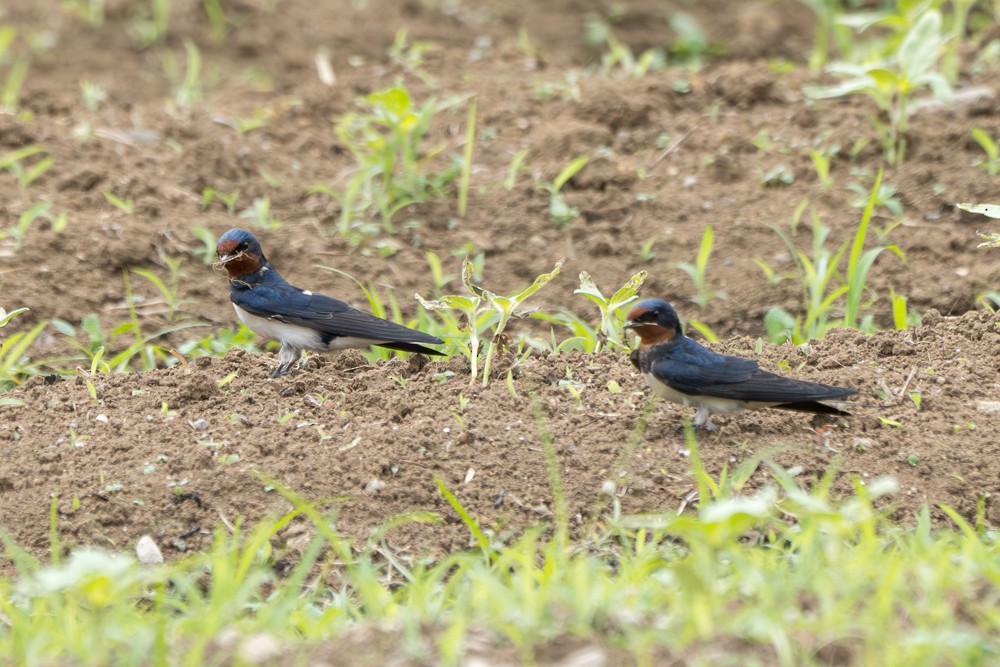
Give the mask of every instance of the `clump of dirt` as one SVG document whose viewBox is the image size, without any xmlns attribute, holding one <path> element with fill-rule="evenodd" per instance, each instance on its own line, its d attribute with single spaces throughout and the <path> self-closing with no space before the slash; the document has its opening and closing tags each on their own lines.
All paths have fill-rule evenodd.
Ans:
<svg viewBox="0 0 1000 667">
<path fill-rule="evenodd" d="M 22 545 L 41 556 L 47 551 L 49 499 L 58 498 L 59 531 L 64 546 L 90 543 L 120 549 L 151 533 L 169 556 L 206 545 L 218 521 L 250 521 L 291 509 L 267 482 L 273 477 L 311 500 L 336 498 L 339 529 L 362 541 L 373 528 L 410 511 L 432 511 L 442 523 L 403 526 L 390 532 L 395 547 L 413 553 L 440 555 L 469 544 L 470 536 L 439 495 L 434 478 L 441 478 L 482 525 L 503 539 L 552 516 L 552 498 L 544 442 L 551 439 L 574 525 L 581 529 L 606 519 L 614 498 L 625 512 L 674 511 L 690 502 L 694 485 L 681 425 L 690 410 L 648 397 L 641 378 L 621 353 L 569 354 L 531 358 L 514 369 L 515 396 L 503 380 L 471 385 L 463 359 L 417 365 L 401 360 L 372 364 L 355 352 L 311 358 L 310 368 L 276 380 L 268 379 L 272 357 L 234 352 L 221 359 L 202 358 L 187 368 L 95 378 L 96 401 L 82 377 L 49 385 L 38 377 L 9 395 L 25 405 L 5 409 L 0 431 L 6 527 Z M 973 313 L 950 319 L 931 313 L 922 328 L 867 336 L 845 329 L 813 344 L 807 354 L 795 346 L 763 346 L 761 365 L 807 379 L 858 388 L 850 418 L 827 419 L 773 410 L 746 412 L 718 419 L 719 432 L 699 435 L 701 457 L 712 474 L 756 455 L 795 470 L 805 486 L 836 466 L 839 490 L 850 491 L 852 478 L 867 481 L 889 474 L 899 480 L 901 491 L 890 499 L 900 517 L 912 517 L 921 506 L 946 504 L 972 518 L 978 498 L 988 494 L 1000 474 L 1000 451 L 993 435 L 1000 426 L 1000 404 L 987 398 L 997 395 L 1000 366 L 1000 318 Z M 753 357 L 755 340 L 736 337 L 716 349 Z M 770 482 L 769 469 L 762 465 L 747 482 L 750 489 Z M 987 520 L 1000 521 L 1000 509 L 987 501 Z"/>
</svg>

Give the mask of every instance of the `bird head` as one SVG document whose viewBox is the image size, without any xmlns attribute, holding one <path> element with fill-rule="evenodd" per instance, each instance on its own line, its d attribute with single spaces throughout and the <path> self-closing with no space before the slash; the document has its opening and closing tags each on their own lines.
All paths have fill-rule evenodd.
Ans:
<svg viewBox="0 0 1000 667">
<path fill-rule="evenodd" d="M 635 305 L 628 314 L 625 328 L 634 330 L 640 338 L 642 347 L 666 341 L 683 334 L 679 320 L 675 311 L 669 303 L 660 299 L 646 299 Z"/>
<path fill-rule="evenodd" d="M 224 268 L 231 280 L 239 279 L 256 272 L 267 262 L 259 243 L 252 233 L 240 228 L 235 228 L 228 231 L 220 237 L 217 246 L 217 253 L 218 259 L 216 265 Z"/>
</svg>

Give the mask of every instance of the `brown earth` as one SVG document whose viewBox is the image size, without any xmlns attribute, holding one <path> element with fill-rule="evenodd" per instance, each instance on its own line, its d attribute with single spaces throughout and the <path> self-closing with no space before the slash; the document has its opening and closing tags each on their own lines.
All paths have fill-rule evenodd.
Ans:
<svg viewBox="0 0 1000 667">
<path fill-rule="evenodd" d="M 9 227 L 39 199 L 69 216 L 65 232 L 35 224 L 19 250 L 9 238 L 0 248 L 3 307 L 30 307 L 3 335 L 58 317 L 74 325 L 93 312 L 108 330 L 128 319 L 122 270 L 143 267 L 166 275 L 164 257 L 182 257 L 179 322 L 201 322 L 200 336 L 235 324 L 224 280 L 203 264 L 193 226 L 220 232 L 251 223 L 216 203 L 202 211 L 202 190 L 239 191 L 237 213 L 265 195 L 281 228 L 259 234 L 270 259 L 293 282 L 367 306 L 355 283 L 317 267 L 331 265 L 396 296 L 405 314 L 417 314 L 410 294 L 434 292 L 424 254 L 432 249 L 456 275 L 465 249 L 485 253 L 485 286 L 499 292 L 518 289 L 565 256 L 564 274 L 534 297 L 531 305 L 597 316 L 574 290 L 576 273 L 586 269 L 607 292 L 642 268 L 650 272 L 643 294 L 668 298 L 723 337 L 716 349 L 752 356 L 769 307 L 796 309 L 801 299 L 795 280 L 769 285 L 753 260 L 760 257 L 785 273 L 794 263 L 770 225 L 787 222 L 802 200 L 810 199 L 837 243 L 848 238 L 860 217 L 851 183 L 869 188 L 882 158 L 865 98 L 808 103 L 799 89 L 814 78 L 804 64 L 812 37 L 812 16 L 799 2 L 630 2 L 614 33 L 635 51 L 672 42 L 665 15 L 678 8 L 694 16 L 723 54 L 696 70 L 680 65 L 636 79 L 599 71 L 599 51 L 583 43 L 585 18 L 607 12 L 604 3 L 580 1 L 457 4 L 283 0 L 222 3 L 231 27 L 224 41 L 213 40 L 199 2 L 175 2 L 167 43 L 139 51 L 129 38 L 129 25 L 145 3 L 110 2 L 104 27 L 87 26 L 56 2 L 6 2 L 6 21 L 37 39 L 19 113 L 0 115 L 0 153 L 39 143 L 55 158 L 52 168 L 23 191 L 12 173 L 0 172 L 0 227 Z M 96 401 L 81 377 L 52 383 L 36 377 L 7 396 L 25 404 L 0 408 L 0 524 L 35 555 L 47 553 L 50 497 L 56 495 L 63 543 L 131 548 L 141 534 L 151 533 L 169 556 L 206 545 L 214 525 L 286 511 L 289 506 L 254 473 L 275 476 L 309 499 L 337 498 L 339 528 L 358 537 L 403 512 L 435 510 L 441 523 L 403 525 L 389 537 L 401 551 L 436 554 L 469 544 L 468 534 L 435 490 L 435 474 L 501 539 L 550 515 L 552 498 L 542 442 L 551 433 L 574 519 L 582 532 L 605 518 L 614 498 L 626 512 L 686 507 L 693 483 L 680 425 L 683 409 L 655 403 L 644 430 L 646 391 L 622 354 L 535 356 L 516 369 L 515 399 L 502 381 L 483 389 L 467 384 L 465 361 L 369 363 L 358 353 L 316 358 L 314 368 L 269 381 L 273 356 L 232 351 L 224 358 L 193 358 L 180 368 L 96 378 Z M 803 350 L 763 345 L 761 364 L 806 378 L 860 389 L 854 417 L 824 422 L 782 412 L 744 413 L 721 420 L 721 432 L 701 438 L 702 455 L 712 475 L 757 455 L 794 468 L 805 484 L 837 465 L 839 489 L 885 474 L 898 478 L 901 491 L 889 500 L 904 519 L 924 504 L 947 504 L 972 518 L 978 498 L 986 498 L 986 519 L 996 525 L 1000 458 L 996 439 L 1000 334 L 997 317 L 975 311 L 977 296 L 1000 285 L 996 257 L 976 247 L 984 220 L 958 214 L 953 202 L 995 200 L 997 179 L 973 164 L 983 153 L 968 134 L 975 125 L 999 136 L 997 71 L 968 69 L 962 87 L 983 92 L 948 107 L 928 105 L 912 118 L 907 162 L 884 175 L 903 205 L 902 225 L 886 234 L 906 253 L 907 263 L 885 252 L 870 279 L 876 320 L 888 325 L 890 286 L 926 315 L 921 328 L 872 336 L 841 330 Z M 404 81 L 417 101 L 476 95 L 479 114 L 468 214 L 461 220 L 453 197 L 411 207 L 398 216 L 399 231 L 355 249 L 335 232 L 340 206 L 328 196 L 303 194 L 317 182 L 341 188 L 355 162 L 331 128 L 358 96 Z M 192 111 L 170 110 L 164 53 L 183 63 L 185 38 L 200 46 L 204 97 Z M 708 276 L 726 293 L 701 310 L 687 301 L 694 288 L 675 263 L 693 261 L 706 224 L 717 234 Z M 565 230 L 548 221 L 548 195 L 537 186 L 581 153 L 593 159 L 567 186 L 566 197 L 582 216 Z M 465 103 L 441 112 L 428 141 L 458 155 L 465 137 Z M 167 326 L 164 305 L 148 282 L 133 276 L 147 332 Z M 409 40 L 431 42 L 421 65 L 387 55 L 397 31 L 406 26 Z M 833 188 L 823 189 L 811 165 L 810 149 L 841 145 L 832 165 Z M 51 324 L 30 352 L 36 360 L 70 353 L 66 338 Z M 80 100 L 80 81 L 102 85 L 108 98 L 91 111 Z M 526 148 L 526 168 L 510 191 L 502 185 L 513 155 Z M 789 186 L 763 187 L 762 175 L 783 164 L 795 178 Z M 318 52 L 329 52 L 337 83 L 322 84 L 314 63 Z M 136 202 L 132 215 L 109 204 L 104 192 Z M 266 123 L 241 133 L 233 125 L 256 114 Z M 186 329 L 160 338 L 168 348 L 195 334 Z M 753 488 L 770 479 L 764 465 L 747 482 Z M 812 234 L 803 223 L 794 238 L 808 248 Z M 885 229 L 893 216 L 880 207 L 874 225 Z M 848 150 L 864 137 L 872 139 L 851 159 Z M 653 259 L 639 252 L 653 238 Z"/>
</svg>

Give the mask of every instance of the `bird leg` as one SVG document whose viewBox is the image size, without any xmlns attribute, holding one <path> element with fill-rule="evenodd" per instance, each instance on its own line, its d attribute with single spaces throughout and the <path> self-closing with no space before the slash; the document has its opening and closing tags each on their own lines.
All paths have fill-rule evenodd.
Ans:
<svg viewBox="0 0 1000 667">
<path fill-rule="evenodd" d="M 703 428 L 708 432 L 713 433 L 717 431 L 717 427 L 713 424 L 710 418 L 710 410 L 706 407 L 699 407 L 695 415 L 694 424 L 695 429 Z"/>
<path fill-rule="evenodd" d="M 284 343 L 282 343 L 278 356 L 279 364 L 272 373 L 270 377 L 275 378 L 288 373 L 292 365 L 300 357 L 300 350 Z"/>
</svg>

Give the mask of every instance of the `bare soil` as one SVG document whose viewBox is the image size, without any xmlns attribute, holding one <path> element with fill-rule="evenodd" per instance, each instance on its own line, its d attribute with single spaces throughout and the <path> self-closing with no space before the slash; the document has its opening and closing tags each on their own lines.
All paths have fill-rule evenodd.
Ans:
<svg viewBox="0 0 1000 667">
<path fill-rule="evenodd" d="M 789 272 L 793 260 L 770 225 L 787 222 L 800 201 L 810 199 L 837 243 L 849 237 L 861 214 L 851 182 L 869 187 L 882 158 L 864 98 L 808 103 L 799 89 L 813 78 L 805 64 L 814 29 L 812 16 L 800 2 L 630 2 L 615 34 L 637 51 L 674 40 L 665 16 L 676 8 L 690 13 L 723 52 L 694 72 L 680 65 L 636 79 L 593 72 L 601 53 L 583 43 L 584 19 L 607 8 L 591 1 L 442 3 L 337 0 L 223 3 L 231 28 L 224 41 L 213 40 L 199 2 L 175 2 L 167 44 L 139 51 L 128 38 L 129 24 L 144 3 L 110 2 L 104 27 L 87 27 L 53 0 L 5 2 L 8 22 L 46 37 L 53 46 L 32 59 L 20 115 L 0 115 L 0 153 L 39 143 L 56 159 L 51 169 L 22 192 L 13 174 L 0 172 L 0 225 L 7 227 L 39 199 L 70 216 L 64 233 L 36 224 L 18 251 L 9 241 L 0 246 L 3 307 L 30 307 L 3 335 L 58 317 L 75 325 L 93 312 L 107 328 L 128 320 L 122 271 L 143 266 L 163 273 L 164 257 L 182 257 L 182 318 L 205 326 L 163 336 L 168 346 L 236 324 L 224 280 L 203 263 L 192 227 L 249 226 L 218 202 L 202 211 L 201 190 L 239 191 L 238 212 L 265 195 L 281 228 L 259 234 L 269 258 L 293 283 L 365 306 L 364 295 L 351 280 L 318 268 L 331 265 L 396 296 L 405 314 L 417 312 L 411 294 L 433 292 L 424 253 L 432 249 L 456 275 L 463 246 L 485 253 L 485 286 L 499 292 L 517 289 L 565 257 L 563 275 L 532 298 L 535 306 L 598 316 L 574 290 L 584 269 L 608 292 L 642 269 L 650 271 L 643 295 L 664 297 L 720 334 L 719 350 L 753 357 L 769 306 L 797 309 L 801 290 L 792 279 L 769 286 L 754 258 Z M 47 556 L 50 501 L 56 496 L 61 542 L 130 549 L 142 534 L 152 534 L 168 557 L 206 546 L 216 525 L 285 512 L 290 506 L 266 481 L 273 476 L 311 500 L 336 498 L 339 529 L 360 539 L 391 518 L 423 509 L 439 513 L 438 524 L 404 524 L 388 536 L 401 553 L 436 555 L 469 545 L 469 536 L 434 487 L 437 475 L 499 540 L 552 515 L 552 495 L 542 442 L 551 436 L 574 522 L 582 534 L 606 519 L 615 501 L 625 513 L 689 508 L 693 484 L 679 406 L 654 402 L 623 354 L 534 356 L 515 369 L 515 398 L 504 382 L 470 387 L 464 360 L 367 362 L 359 353 L 313 358 L 313 367 L 270 381 L 274 354 L 232 351 L 223 358 L 197 358 L 175 368 L 97 378 L 94 401 L 82 376 L 66 380 L 32 379 L 9 394 L 24 406 L 0 408 L 0 525 L 35 555 Z M 835 465 L 839 491 L 886 474 L 900 480 L 900 492 L 889 499 L 896 516 L 909 520 L 921 506 L 950 505 L 969 518 L 985 497 L 987 522 L 999 524 L 1000 319 L 975 309 L 977 294 L 1000 287 L 1000 266 L 974 235 L 986 222 L 956 212 L 954 201 L 995 201 L 998 180 L 972 164 L 982 153 L 968 135 L 975 125 L 1000 136 L 998 73 L 967 71 L 961 86 L 982 92 L 950 107 L 928 105 L 913 116 L 907 162 L 885 173 L 903 205 L 903 223 L 885 237 L 905 251 L 907 262 L 884 252 L 870 276 L 877 321 L 890 324 L 890 286 L 925 316 L 920 328 L 872 335 L 837 330 L 807 350 L 764 344 L 760 363 L 805 379 L 856 387 L 861 393 L 849 418 L 822 421 L 772 410 L 720 418 L 721 431 L 701 438 L 701 454 L 712 475 L 756 456 L 793 468 L 806 486 Z M 359 96 L 403 80 L 416 98 L 476 95 L 480 114 L 468 214 L 460 219 L 453 196 L 402 211 L 399 234 L 381 237 L 395 253 L 352 247 L 335 232 L 339 204 L 328 196 L 303 194 L 316 182 L 343 188 L 354 161 L 331 128 Z M 204 100 L 192 111 L 170 111 L 163 52 L 183 61 L 185 38 L 197 42 L 203 57 Z M 688 300 L 694 289 L 676 262 L 692 262 L 706 224 L 717 234 L 709 277 L 726 295 L 700 310 Z M 536 186 L 581 153 L 594 158 L 567 186 L 567 199 L 582 215 L 565 230 L 548 220 L 548 195 Z M 467 108 L 460 104 L 433 123 L 429 143 L 460 154 Z M 416 71 L 386 54 L 401 27 L 433 45 Z M 164 305 L 148 282 L 133 277 L 148 332 L 168 325 Z M 823 189 L 809 159 L 811 148 L 841 145 L 832 165 L 833 188 Z M 40 359 L 69 353 L 65 339 L 51 324 L 30 354 Z M 109 99 L 91 111 L 80 101 L 80 81 L 102 85 Z M 513 156 L 526 148 L 528 169 L 509 191 L 501 185 Z M 313 64 L 318 51 L 330 52 L 337 83 L 323 84 Z M 764 187 L 762 175 L 782 164 L 795 178 L 788 186 Z M 233 125 L 257 111 L 268 123 L 241 134 Z M 136 202 L 131 216 L 108 203 L 105 192 Z M 746 484 L 750 489 L 769 482 L 769 468 L 762 464 Z M 560 93 L 575 74 L 579 100 Z M 808 248 L 812 233 L 804 223 L 795 239 Z M 866 136 L 872 140 L 852 159 L 847 151 Z M 874 225 L 884 228 L 892 217 L 879 208 Z M 638 251 L 652 237 L 654 258 Z"/>
</svg>

